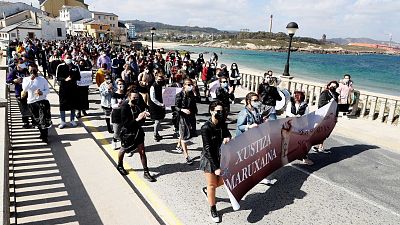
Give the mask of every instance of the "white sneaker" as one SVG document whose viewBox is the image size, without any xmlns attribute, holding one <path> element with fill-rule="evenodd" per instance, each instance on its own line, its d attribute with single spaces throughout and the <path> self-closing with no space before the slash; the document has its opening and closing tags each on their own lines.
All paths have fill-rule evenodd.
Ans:
<svg viewBox="0 0 400 225">
<path fill-rule="evenodd" d="M 71 127 L 77 127 L 78 125 L 75 121 L 71 121 L 70 123 Z"/>
<path fill-rule="evenodd" d="M 61 122 L 58 127 L 60 129 L 62 129 L 66 127 L 66 123 L 65 122 Z"/>
<path fill-rule="evenodd" d="M 268 185 L 272 185 L 276 183 L 277 180 L 275 179 L 271 180 L 264 178 L 266 179 L 264 179 L 261 181 L 259 182 L 262 184 Z"/>
<path fill-rule="evenodd" d="M 117 142 L 113 140 L 112 143 L 113 149 L 115 150 L 119 149 L 118 146 L 118 142 Z"/>
</svg>

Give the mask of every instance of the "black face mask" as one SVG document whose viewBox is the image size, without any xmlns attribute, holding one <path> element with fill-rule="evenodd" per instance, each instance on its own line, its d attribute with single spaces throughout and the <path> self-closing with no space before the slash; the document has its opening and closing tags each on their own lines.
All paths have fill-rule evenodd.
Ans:
<svg viewBox="0 0 400 225">
<path fill-rule="evenodd" d="M 220 122 L 224 120 L 224 115 L 222 111 L 216 111 L 215 116 L 216 119 Z"/>
<path fill-rule="evenodd" d="M 137 105 L 139 101 L 139 99 L 134 99 L 129 102 L 133 105 Z"/>
<path fill-rule="evenodd" d="M 164 86 L 165 85 L 165 81 L 157 81 L 157 84 L 161 86 Z"/>
</svg>

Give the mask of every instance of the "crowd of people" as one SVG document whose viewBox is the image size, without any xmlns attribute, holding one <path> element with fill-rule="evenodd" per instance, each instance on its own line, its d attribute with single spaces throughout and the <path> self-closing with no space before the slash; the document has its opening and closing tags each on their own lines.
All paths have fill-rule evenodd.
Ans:
<svg viewBox="0 0 400 225">
<path fill-rule="evenodd" d="M 143 177 L 151 182 L 157 181 L 148 169 L 145 147 L 145 134 L 143 127 L 147 119 L 154 120 L 153 137 L 156 142 L 160 142 L 164 138 L 160 135 L 161 123 L 165 118 L 167 111 L 163 99 L 163 90 L 166 86 L 180 88 L 180 92 L 176 94 L 175 105 L 171 107 L 172 113 L 172 122 L 177 139 L 176 151 L 182 153 L 185 161 L 188 165 L 194 164 L 187 144 L 192 138 L 197 136 L 196 118 L 199 103 L 209 103 L 208 112 L 211 116 L 200 129 L 203 146 L 199 168 L 204 171 L 207 186 L 201 190 L 207 196 L 213 221 L 219 222 L 220 218 L 216 208 L 215 189 L 223 184 L 220 167 L 220 146 L 230 141 L 232 136 L 227 127 L 229 122 L 237 120 L 235 136 L 240 135 L 264 122 L 277 119 L 276 103 L 282 99 L 278 91 L 279 78 L 273 75 L 272 71 L 265 72 L 263 81 L 255 92 L 248 93 L 245 98 L 245 105 L 235 119 L 230 111 L 231 104 L 235 104 L 235 91 L 241 84 L 241 78 L 238 66 L 235 62 L 229 67 L 224 64 L 218 64 L 218 55 L 214 53 L 208 61 L 201 53 L 195 61 L 189 53 L 182 54 L 177 51 L 166 52 L 162 49 L 150 50 L 146 47 L 142 49 L 131 47 L 114 47 L 111 42 L 88 38 L 71 38 L 64 41 L 26 40 L 12 42 L 8 50 L 9 68 L 7 83 L 15 85 L 15 94 L 21 112 L 24 128 L 38 127 L 41 140 L 48 142 L 48 128 L 52 125 L 50 108 L 50 104 L 46 96 L 50 93 L 49 84 L 46 78 L 53 79 L 55 84 L 59 85 L 59 100 L 60 118 L 59 129 L 79 126 L 76 119 L 88 115 L 89 103 L 89 84 L 82 84 L 82 71 L 94 71 L 94 79 L 99 91 L 105 122 L 108 132 L 113 134 L 112 145 L 115 150 L 119 150 L 118 170 L 123 176 L 128 174 L 123 165 L 124 155 L 132 156 L 134 152 L 139 153 L 144 172 Z M 350 94 L 353 89 L 350 75 L 346 74 L 340 82 L 332 81 L 328 83 L 319 100 L 318 107 L 321 107 L 333 99 L 338 102 L 340 111 L 347 112 L 351 103 Z M 310 111 L 304 91 L 295 91 L 284 111 L 287 117 L 298 117 L 306 114 Z M 324 152 L 323 142 L 318 146 L 313 147 L 315 151 Z M 314 163 L 306 156 L 302 161 L 309 166 Z M 219 81 L 215 90 L 210 90 L 210 84 Z M 70 120 L 66 124 L 66 112 L 69 112 Z M 271 180 L 265 179 L 261 183 L 271 184 Z M 39 75 L 39 65 L 44 76 Z M 199 87 L 198 81 L 203 82 L 203 87 Z M 213 91 L 215 92 L 214 99 L 210 97 Z"/>
</svg>

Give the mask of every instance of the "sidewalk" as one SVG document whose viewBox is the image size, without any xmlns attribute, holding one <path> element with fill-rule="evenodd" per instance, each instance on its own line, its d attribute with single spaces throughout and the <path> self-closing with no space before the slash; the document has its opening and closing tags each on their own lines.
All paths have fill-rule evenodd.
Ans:
<svg viewBox="0 0 400 225">
<path fill-rule="evenodd" d="M 58 224 L 62 223 L 81 224 L 160 224 L 135 192 L 133 187 L 121 176 L 96 142 L 92 135 L 83 127 L 59 129 L 55 127 L 59 124 L 58 95 L 52 90 L 48 97 L 52 106 L 53 126 L 49 132 L 49 145 L 39 142 L 37 129 L 22 129 L 22 122 L 15 98 L 11 96 L 11 129 L 12 149 L 10 153 L 10 168 L 11 200 L 16 210 L 15 217 L 11 218 L 10 224 L 27 224 Z"/>
</svg>

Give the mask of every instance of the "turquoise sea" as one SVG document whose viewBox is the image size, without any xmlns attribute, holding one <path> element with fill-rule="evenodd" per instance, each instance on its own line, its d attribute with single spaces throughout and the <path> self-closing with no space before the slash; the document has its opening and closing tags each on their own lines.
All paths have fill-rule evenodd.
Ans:
<svg viewBox="0 0 400 225">
<path fill-rule="evenodd" d="M 353 55 L 313 54 L 293 52 L 290 59 L 290 74 L 299 78 L 312 81 L 326 83 L 331 80 L 340 80 L 346 72 L 351 75 L 356 89 L 358 89 L 392 95 L 396 96 L 400 96 L 400 56 L 384 55 Z M 287 57 L 287 53 L 281 52 L 274 52 L 217 48 L 179 46 L 178 49 L 185 50 L 196 53 L 205 52 L 215 52 L 218 54 L 220 61 L 236 62 L 240 68 L 242 66 L 259 71 L 266 71 L 270 69 L 277 75 L 282 74 Z M 209 59 L 209 56 L 204 59 Z"/>
</svg>

